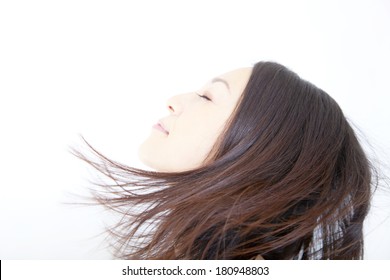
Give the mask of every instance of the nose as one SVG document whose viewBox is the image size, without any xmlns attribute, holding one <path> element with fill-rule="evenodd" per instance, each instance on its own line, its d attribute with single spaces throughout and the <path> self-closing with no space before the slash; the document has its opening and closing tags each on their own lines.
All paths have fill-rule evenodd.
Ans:
<svg viewBox="0 0 390 280">
<path fill-rule="evenodd" d="M 168 111 L 171 113 L 175 113 L 175 108 L 174 110 L 173 106 L 168 104 Z"/>
<path fill-rule="evenodd" d="M 167 104 L 167 108 L 171 114 L 177 114 L 177 115 L 181 114 L 185 106 L 185 98 L 187 94 L 179 94 L 181 95 L 176 95 L 168 99 Z"/>
</svg>

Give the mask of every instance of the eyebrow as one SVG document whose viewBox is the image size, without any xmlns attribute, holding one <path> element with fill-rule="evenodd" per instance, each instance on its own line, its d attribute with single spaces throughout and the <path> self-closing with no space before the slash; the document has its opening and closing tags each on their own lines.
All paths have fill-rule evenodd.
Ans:
<svg viewBox="0 0 390 280">
<path fill-rule="evenodd" d="M 213 81 L 210 82 L 214 83 L 219 82 L 223 83 L 228 89 L 230 93 L 230 86 L 227 81 L 221 78 L 217 77 L 211 80 Z"/>
</svg>

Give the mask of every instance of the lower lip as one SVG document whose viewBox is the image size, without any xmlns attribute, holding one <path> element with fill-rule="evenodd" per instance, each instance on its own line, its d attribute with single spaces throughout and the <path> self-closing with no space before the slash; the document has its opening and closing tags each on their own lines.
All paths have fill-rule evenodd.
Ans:
<svg viewBox="0 0 390 280">
<path fill-rule="evenodd" d="M 157 124 L 153 125 L 153 128 L 162 132 L 167 135 L 170 134 L 168 132 L 163 129 L 161 125 Z"/>
</svg>

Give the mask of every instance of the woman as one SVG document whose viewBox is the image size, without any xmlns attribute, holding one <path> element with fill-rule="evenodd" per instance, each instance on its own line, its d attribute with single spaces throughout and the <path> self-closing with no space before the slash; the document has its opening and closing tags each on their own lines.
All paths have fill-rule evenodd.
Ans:
<svg viewBox="0 0 390 280">
<path fill-rule="evenodd" d="M 354 133 L 338 105 L 329 95 L 280 64 L 269 62 L 259 62 L 251 68 L 238 69 L 215 78 L 198 91 L 173 97 L 168 102 L 169 115 L 155 124 L 149 137 L 140 147 L 139 154 L 142 161 L 157 171 L 147 171 L 129 167 L 106 158 L 90 146 L 100 160 L 94 161 L 75 151 L 75 154 L 115 181 L 114 185 L 105 185 L 105 193 L 95 195 L 99 202 L 123 214 L 123 218 L 112 230 L 118 257 L 129 259 L 360 259 L 363 255 L 363 222 L 369 209 L 373 170 Z"/>
</svg>

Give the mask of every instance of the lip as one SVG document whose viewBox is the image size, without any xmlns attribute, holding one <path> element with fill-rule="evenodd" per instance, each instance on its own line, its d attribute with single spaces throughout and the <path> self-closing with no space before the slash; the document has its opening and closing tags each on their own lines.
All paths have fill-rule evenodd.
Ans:
<svg viewBox="0 0 390 280">
<path fill-rule="evenodd" d="M 169 135 L 169 131 L 165 129 L 164 125 L 160 122 L 159 122 L 153 125 L 154 130 L 155 129 L 158 130 L 163 133 L 167 135 Z"/>
</svg>

